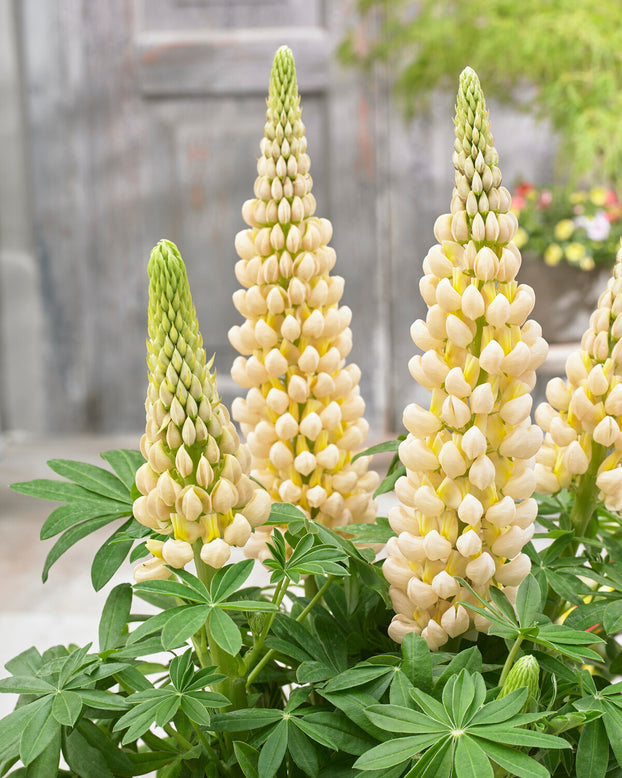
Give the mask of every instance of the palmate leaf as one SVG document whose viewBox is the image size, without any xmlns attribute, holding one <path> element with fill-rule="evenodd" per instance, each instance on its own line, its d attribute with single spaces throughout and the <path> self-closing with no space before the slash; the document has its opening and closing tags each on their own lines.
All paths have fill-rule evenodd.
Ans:
<svg viewBox="0 0 622 778">
<path fill-rule="evenodd" d="M 396 536 L 395 532 L 391 527 L 387 518 L 383 517 L 377 517 L 373 523 L 352 524 L 338 527 L 335 528 L 342 532 L 352 535 L 357 543 L 382 544 L 386 544 L 390 538 Z"/>
<path fill-rule="evenodd" d="M 127 502 L 130 496 L 128 487 L 115 475 L 104 469 L 87 463 L 70 460 L 52 459 L 47 462 L 48 466 L 57 474 L 84 487 L 91 492 L 121 502 Z"/>
<path fill-rule="evenodd" d="M 101 453 L 101 457 L 109 463 L 119 478 L 124 484 L 129 492 L 134 482 L 136 472 L 142 464 L 146 461 L 139 450 L 118 449 L 108 451 Z"/>
<path fill-rule="evenodd" d="M 454 757 L 454 761 L 456 778 L 493 778 L 494 774 L 492 767 L 484 750 L 476 740 L 466 736 L 458 737 Z"/>
<path fill-rule="evenodd" d="M 417 754 L 439 742 L 439 734 L 430 734 L 412 735 L 386 741 L 371 749 L 359 757 L 353 766 L 360 770 L 383 770 L 408 762 Z"/>
<path fill-rule="evenodd" d="M 101 590 L 109 581 L 123 563 L 134 544 L 134 540 L 118 540 L 136 520 L 131 518 L 115 531 L 102 545 L 95 554 L 91 568 L 91 581 L 95 591 Z"/>
</svg>

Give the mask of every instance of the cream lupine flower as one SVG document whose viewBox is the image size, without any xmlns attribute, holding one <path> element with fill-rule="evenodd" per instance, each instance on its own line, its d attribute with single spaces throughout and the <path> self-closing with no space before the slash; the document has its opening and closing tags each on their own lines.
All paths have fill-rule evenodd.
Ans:
<svg viewBox="0 0 622 778">
<path fill-rule="evenodd" d="M 548 402 L 537 407 L 536 419 L 546 433 L 543 447 L 537 456 L 536 471 L 539 491 L 550 494 L 571 486 L 577 493 L 577 500 L 584 514 L 587 509 L 581 499 L 596 491 L 609 509 L 622 512 L 622 247 L 618 252 L 612 275 L 590 319 L 590 324 L 581 341 L 581 349 L 570 355 L 566 363 L 566 380 L 555 378 L 549 381 L 546 392 Z M 584 529 L 594 507 L 593 502 L 590 511 L 577 526 L 578 531 Z"/>
<path fill-rule="evenodd" d="M 440 216 L 435 225 L 436 244 L 424 259 L 420 291 L 429 308 L 426 321 L 415 321 L 410 334 L 424 355 L 413 357 L 409 365 L 413 378 L 432 393 L 429 410 L 414 403 L 406 407 L 403 419 L 409 434 L 398 451 L 407 472 L 395 485 L 401 505 L 390 511 L 389 520 L 398 535 L 389 542 L 383 571 L 391 586 L 390 592 L 396 612 L 388 633 L 399 642 L 411 630 L 421 634 L 433 650 L 473 626 L 485 632 L 488 623 L 456 602 L 470 599 L 453 576 L 464 577 L 478 593 L 487 598 L 490 586 L 505 587 L 510 595 L 530 569 L 529 558 L 520 551 L 532 536 L 536 513 L 534 459 L 542 441 L 542 431 L 529 420 L 536 369 L 548 353 L 538 324 L 526 320 L 534 305 L 534 290 L 514 280 L 522 259 L 512 239 L 518 229 L 508 190 L 502 184 L 482 91 L 476 74 L 468 67 L 461 75 L 456 111 L 455 182 L 450 214 Z"/>
<path fill-rule="evenodd" d="M 244 288 L 234 292 L 234 304 L 246 321 L 228 332 L 231 343 L 241 355 L 233 363 L 232 376 L 239 386 L 248 390 L 246 398 L 236 398 L 231 411 L 247 438 L 253 461 L 252 475 L 264 485 L 275 501 L 294 502 L 319 521 L 331 527 L 369 520 L 376 514 L 371 497 L 378 475 L 368 470 L 368 457 L 351 462 L 353 453 L 362 446 L 369 427 L 363 416 L 365 405 L 359 390 L 360 369 L 345 360 L 351 349 L 350 308 L 339 306 L 345 279 L 329 274 L 335 263 L 335 250 L 329 246 L 333 228 L 327 219 L 314 216 L 316 204 L 313 193 L 293 57 L 287 46 L 276 52 L 272 70 L 265 127 L 254 190 L 256 197 L 243 203 L 242 216 L 250 228 L 237 233 L 235 243 L 240 259 L 235 266 L 236 277 Z M 247 550 L 252 554 L 261 552 L 259 532 Z"/>
<path fill-rule="evenodd" d="M 257 488 L 249 478 L 250 456 L 246 445 L 242 445 L 226 408 L 220 401 L 214 376 L 207 364 L 183 261 L 176 247 L 168 241 L 161 241 L 152 251 L 149 263 L 149 337 L 148 344 L 149 388 L 146 403 L 146 431 L 141 440 L 141 450 L 147 461 L 136 473 L 136 485 L 142 496 L 135 500 L 133 510 L 138 521 L 161 535 L 169 536 L 166 541 L 151 539 L 146 543 L 154 558 L 138 566 L 135 571 L 136 580 L 165 577 L 170 573 L 165 565 L 179 569 L 193 559 L 195 547 L 205 563 L 215 568 L 221 568 L 229 559 L 231 546 L 244 546 L 255 527 L 263 523 L 268 516 L 271 502 L 267 493 Z"/>
</svg>

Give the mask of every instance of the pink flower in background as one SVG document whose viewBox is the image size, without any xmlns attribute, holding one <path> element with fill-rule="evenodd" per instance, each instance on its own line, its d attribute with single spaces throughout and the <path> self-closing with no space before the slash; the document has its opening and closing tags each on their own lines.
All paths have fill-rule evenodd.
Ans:
<svg viewBox="0 0 622 778">
<path fill-rule="evenodd" d="M 511 209 L 514 211 L 519 211 L 523 209 L 526 205 L 526 201 L 524 197 L 519 195 L 517 195 L 511 198 Z"/>
<path fill-rule="evenodd" d="M 585 228 L 589 239 L 597 241 L 602 241 L 606 239 L 610 232 L 611 228 L 609 220 L 603 211 L 598 211 L 592 219 L 584 216 L 574 219 L 574 222 L 576 226 Z"/>
<path fill-rule="evenodd" d="M 539 207 L 546 207 L 550 205 L 552 201 L 552 192 L 547 189 L 542 189 L 538 203 Z"/>
</svg>

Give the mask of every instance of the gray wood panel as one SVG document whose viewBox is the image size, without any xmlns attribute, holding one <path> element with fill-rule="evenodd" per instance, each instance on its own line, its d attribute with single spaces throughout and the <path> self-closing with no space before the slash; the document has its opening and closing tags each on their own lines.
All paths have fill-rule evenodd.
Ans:
<svg viewBox="0 0 622 778">
<path fill-rule="evenodd" d="M 230 301 L 236 287 L 234 236 L 242 227 L 241 204 L 252 195 L 272 57 L 277 47 L 286 42 L 294 50 L 319 214 L 332 219 L 338 260 L 335 271 L 346 278 L 344 301 L 353 308 L 354 355 L 363 371 L 362 385 L 370 420 L 378 432 L 386 397 L 386 327 L 381 312 L 386 273 L 378 253 L 376 179 L 383 172 L 377 161 L 375 92 L 352 73 L 344 73 L 331 58 L 346 22 L 347 8 L 320 0 L 282 0 L 264 3 L 212 0 L 113 0 L 105 4 L 79 0 L 24 0 L 21 16 L 31 151 L 35 252 L 42 282 L 46 322 L 46 417 L 49 431 L 69 433 L 84 430 L 140 430 L 144 420 L 147 264 L 150 248 L 163 236 L 177 242 L 185 259 L 207 349 L 215 351 L 220 389 L 229 402 L 235 390 L 228 373 L 235 354 L 227 341 L 227 329 L 240 320 Z"/>
</svg>

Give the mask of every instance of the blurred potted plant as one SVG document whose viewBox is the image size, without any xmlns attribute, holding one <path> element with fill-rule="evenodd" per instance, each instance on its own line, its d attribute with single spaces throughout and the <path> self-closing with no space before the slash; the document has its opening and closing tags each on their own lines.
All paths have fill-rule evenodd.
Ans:
<svg viewBox="0 0 622 778">
<path fill-rule="evenodd" d="M 550 342 L 564 342 L 578 339 L 587 326 L 587 321 L 608 276 L 614 256 L 622 238 L 622 205 L 613 190 L 605 187 L 594 187 L 590 189 L 569 189 L 565 187 L 539 187 L 528 181 L 520 181 L 515 188 L 512 199 L 512 209 L 521 224 L 516 236 L 516 243 L 524 253 L 520 279 L 538 288 L 535 316 L 542 325 L 545 336 Z"/>
</svg>

